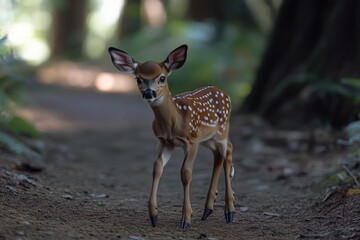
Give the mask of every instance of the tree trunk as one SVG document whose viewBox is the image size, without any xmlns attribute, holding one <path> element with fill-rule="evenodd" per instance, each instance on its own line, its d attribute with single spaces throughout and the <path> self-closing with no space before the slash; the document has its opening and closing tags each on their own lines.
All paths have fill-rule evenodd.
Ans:
<svg viewBox="0 0 360 240">
<path fill-rule="evenodd" d="M 74 1 L 70 0 L 65 0 L 54 3 L 53 24 L 52 49 L 52 57 L 59 57 L 78 58 L 82 56 L 82 48 L 84 40 L 85 34 L 85 22 L 86 16 L 87 0 L 78 0 Z"/>
<path fill-rule="evenodd" d="M 125 3 L 122 13 L 122 15 L 119 19 L 118 22 L 118 26 L 116 36 L 118 40 L 128 37 L 140 30 L 141 26 L 141 1 L 139 0 L 126 0 Z"/>
<path fill-rule="evenodd" d="M 281 8 L 266 50 L 256 76 L 252 91 L 243 104 L 242 108 L 243 112 L 259 114 L 274 123 L 281 123 L 286 122 L 290 125 L 303 124 L 311 124 L 315 121 L 330 125 L 335 128 L 339 128 L 352 121 L 360 110 L 355 100 L 358 90 L 343 84 L 342 79 L 346 77 L 360 78 L 360 13 L 360 2 L 356 0 L 339 1 L 333 0 L 285 0 Z"/>
<path fill-rule="evenodd" d="M 219 1 L 215 0 L 198 0 L 194 1 L 189 1 L 188 16 L 188 18 L 197 21 L 201 21 L 211 19 L 222 22 L 225 20 L 224 8 L 225 4 L 221 4 Z"/>
</svg>

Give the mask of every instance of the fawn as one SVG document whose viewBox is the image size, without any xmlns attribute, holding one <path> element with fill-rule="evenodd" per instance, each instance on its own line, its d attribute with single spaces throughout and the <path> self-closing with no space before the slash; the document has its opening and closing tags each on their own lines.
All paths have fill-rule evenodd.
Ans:
<svg viewBox="0 0 360 240">
<path fill-rule="evenodd" d="M 181 170 L 181 179 L 183 186 L 184 195 L 181 224 L 182 229 L 188 228 L 191 222 L 192 210 L 190 200 L 190 185 L 192 178 L 192 170 L 195 157 L 200 144 L 208 148 L 213 152 L 214 160 L 213 172 L 202 218 L 204 221 L 213 211 L 213 206 L 217 196 L 217 189 L 221 168 L 224 167 L 226 192 L 225 193 L 225 216 L 226 222 L 232 222 L 235 214 L 234 203 L 235 199 L 231 184 L 231 180 L 234 174 L 234 169 L 232 163 L 232 144 L 229 139 L 229 121 L 231 109 L 230 99 L 225 92 L 217 88 L 209 86 L 172 96 L 168 88 L 167 79 L 171 72 L 183 66 L 187 56 L 187 45 L 181 45 L 170 53 L 164 62 L 147 61 L 140 64 L 124 51 L 112 47 L 108 49 L 114 66 L 122 72 L 132 73 L 134 75 L 143 98 L 147 101 L 154 113 L 153 132 L 160 141 L 158 155 L 153 166 L 153 176 L 151 192 L 148 204 L 149 214 L 152 226 L 156 226 L 158 213 L 157 206 L 157 194 L 158 186 L 164 167 L 170 158 L 176 146 L 184 149 L 185 155 Z"/>
</svg>

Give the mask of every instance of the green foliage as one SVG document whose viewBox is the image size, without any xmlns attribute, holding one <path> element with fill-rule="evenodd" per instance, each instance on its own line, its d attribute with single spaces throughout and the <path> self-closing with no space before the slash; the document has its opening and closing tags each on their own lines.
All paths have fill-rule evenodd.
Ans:
<svg viewBox="0 0 360 240">
<path fill-rule="evenodd" d="M 23 156 L 31 158 L 36 159 L 40 159 L 41 157 L 38 153 L 34 151 L 24 144 L 10 135 L 6 133 L 0 131 L 0 148 L 3 147 L 7 150 L 13 153 L 18 154 L 25 155 Z"/>
<path fill-rule="evenodd" d="M 264 105 L 266 107 L 277 101 L 290 92 L 295 94 L 290 96 L 291 100 L 288 104 L 292 104 L 292 106 L 300 106 L 307 109 L 310 120 L 310 124 L 316 125 L 316 127 L 331 127 L 343 126 L 348 123 L 349 119 L 353 119 L 353 117 L 360 108 L 360 79 L 352 78 L 335 79 L 335 78 L 320 77 L 314 74 L 308 73 L 304 73 L 290 76 L 275 87 L 269 98 L 268 102 Z"/>
<path fill-rule="evenodd" d="M 355 176 L 358 175 L 359 170 L 360 152 L 360 120 L 349 123 L 345 128 L 345 130 L 350 138 L 346 140 L 338 139 L 337 143 L 343 145 L 350 146 L 350 154 L 347 155 L 346 159 L 341 159 L 342 165 L 342 170 L 339 169 L 325 178 L 318 182 L 315 187 L 319 189 L 330 188 L 349 185 L 348 183 L 355 184 L 359 187 L 357 180 Z"/>
<path fill-rule="evenodd" d="M 13 116 L 13 117 L 4 123 L 5 128 L 9 130 L 11 132 L 15 134 L 21 134 L 32 137 L 37 138 L 41 138 L 42 136 L 42 134 L 30 123 L 23 118 L 22 118 L 18 116 Z"/>
<path fill-rule="evenodd" d="M 283 81 L 274 89 L 273 98 L 277 98 L 291 87 L 300 87 L 303 89 L 301 97 L 305 100 L 312 95 L 325 95 L 323 94 L 339 95 L 343 97 L 350 98 L 354 102 L 359 101 L 360 93 L 360 79 L 342 79 L 341 81 L 337 81 L 333 79 L 328 78 L 324 78 L 320 79 L 315 75 L 311 74 L 302 74 L 298 75 L 292 76 Z"/>
<path fill-rule="evenodd" d="M 39 155 L 13 136 L 14 135 L 20 136 L 21 135 L 38 138 L 42 136 L 29 122 L 15 114 L 14 109 L 20 100 L 20 96 L 23 89 L 23 85 L 22 78 L 17 78 L 17 71 L 13 72 L 15 67 L 18 63 L 14 59 L 9 49 L 6 44 L 6 36 L 1 38 L 0 39 L 0 60 L 1 58 L 0 67 L 0 149 L 2 148 L 8 151 L 18 154 L 22 154 L 28 157 L 35 158 L 39 158 Z"/>
<path fill-rule="evenodd" d="M 343 78 L 342 80 L 342 84 L 343 83 L 347 85 L 351 86 L 359 90 L 360 90 L 360 79 L 354 78 Z"/>
<path fill-rule="evenodd" d="M 185 43 L 189 45 L 187 60 L 184 66 L 179 70 L 174 72 L 170 78 L 169 84 L 173 94 L 191 90 L 204 85 L 211 85 L 219 87 L 225 90 L 231 97 L 234 110 L 238 107 L 251 90 L 251 85 L 264 43 L 263 37 L 258 33 L 247 29 L 240 26 L 226 25 L 221 26 L 221 34 L 218 34 L 215 24 L 209 23 L 197 23 L 180 21 L 170 22 L 167 28 L 160 30 L 148 29 L 143 29 L 129 38 L 122 41 L 120 48 L 131 54 L 134 58 L 140 62 L 150 60 L 149 56 L 156 61 L 160 61 L 164 60 L 171 50 L 180 45 Z"/>
<path fill-rule="evenodd" d="M 356 78 L 343 78 L 342 80 L 341 78 L 341 83 L 352 88 L 356 90 L 356 95 L 354 96 L 354 100 L 356 104 L 360 104 L 360 79 Z"/>
<path fill-rule="evenodd" d="M 338 144 L 345 145 L 349 147 L 350 152 L 347 156 L 346 159 L 341 161 L 343 164 L 342 169 L 337 171 L 318 182 L 315 187 L 321 189 L 337 186 L 345 185 L 353 182 L 354 176 L 351 175 L 357 175 L 359 171 L 360 151 L 360 120 L 352 122 L 346 126 L 344 130 L 345 130 L 349 137 L 347 140 L 339 139 L 337 141 Z"/>
<path fill-rule="evenodd" d="M 4 60 L 4 57 L 7 58 L 5 57 L 8 53 L 8 49 L 5 47 L 7 38 L 6 36 L 2 37 L 0 39 L 0 54 L 1 60 Z"/>
<path fill-rule="evenodd" d="M 317 183 L 314 187 L 318 190 L 324 189 L 329 187 L 338 185 L 342 183 L 347 176 L 345 171 L 339 171 L 341 172 L 334 173 L 329 175 Z"/>
<path fill-rule="evenodd" d="M 22 89 L 22 85 L 20 81 L 14 80 L 10 78 L 6 75 L 2 76 L 0 76 L 0 107 L 2 110 L 9 111 L 12 102 L 18 102 L 18 94 L 21 89 Z"/>
</svg>

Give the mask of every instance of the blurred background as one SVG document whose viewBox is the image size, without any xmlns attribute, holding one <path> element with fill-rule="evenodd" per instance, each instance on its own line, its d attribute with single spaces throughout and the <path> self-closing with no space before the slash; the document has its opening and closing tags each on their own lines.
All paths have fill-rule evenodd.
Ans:
<svg viewBox="0 0 360 240">
<path fill-rule="evenodd" d="M 214 0 L 76 0 L 36 0 L 30 1 L 0 0 L 1 74 L 0 84 L 2 109 L 8 109 L 23 81 L 34 81 L 49 84 L 93 89 L 97 91 L 131 93 L 136 91 L 136 85 L 131 76 L 117 73 L 111 63 L 107 51 L 109 45 L 121 49 L 129 53 L 140 62 L 150 60 L 163 61 L 171 50 L 184 43 L 189 45 L 188 59 L 184 67 L 173 74 L 169 83 L 173 94 L 205 85 L 215 85 L 227 91 L 232 99 L 234 112 L 245 114 L 256 114 L 276 125 L 295 128 L 309 128 L 340 129 L 359 118 L 360 86 L 359 76 L 360 50 L 359 40 L 360 25 L 356 10 L 360 8 L 359 2 L 355 0 L 344 1 L 274 0 L 230 0 L 220 3 Z"/>
<path fill-rule="evenodd" d="M 143 188 L 147 187 L 152 161 L 156 151 L 156 142 L 151 129 L 153 114 L 139 93 L 133 76 L 117 72 L 106 49 L 111 46 L 127 52 L 140 62 L 150 60 L 163 61 L 171 51 L 182 44 L 189 46 L 186 64 L 170 76 L 169 83 L 172 95 L 206 85 L 218 86 L 230 94 L 232 102 L 231 137 L 234 146 L 234 164 L 240 176 L 234 184 L 240 183 L 237 193 L 243 208 L 250 220 L 238 231 L 259 229 L 259 236 L 288 236 L 279 231 L 279 226 L 285 226 L 283 231 L 294 231 L 290 238 L 325 238 L 334 239 L 359 237 L 360 154 L 360 0 L 94 0 L 0 0 L 0 187 L 0 197 L 6 195 L 3 215 L 3 233 L 14 232 L 10 239 L 29 237 L 27 229 L 33 228 L 35 233 L 54 234 L 58 231 L 69 233 L 73 237 L 90 236 L 95 226 L 107 216 L 95 219 L 93 213 L 73 214 L 79 205 L 82 212 L 94 200 L 114 214 L 114 221 L 104 221 L 106 232 L 115 234 L 113 222 L 118 221 L 124 207 L 130 208 L 145 201 Z M 176 176 L 182 161 L 172 161 L 167 167 L 168 176 Z M 307 195 L 311 187 L 316 192 L 327 192 L 320 205 L 314 203 L 315 195 Z M 79 218 L 89 220 L 91 230 L 79 236 L 77 230 L 86 231 Z M 176 196 L 171 179 L 165 182 L 170 190 L 163 200 Z M 124 214 L 141 220 L 137 206 Z M 210 171 L 197 174 L 201 185 Z M 76 221 L 62 215 L 67 213 L 60 205 L 70 210 Z M 205 169 L 213 164 L 205 161 L 197 161 Z M 344 190 L 335 195 L 336 186 L 345 186 Z M 55 230 L 57 220 L 65 227 Z M 31 174 L 47 170 L 42 176 Z M 71 221 L 76 231 L 69 231 Z M 200 155 L 205 160 L 211 160 L 210 156 Z M 14 218 L 14 208 L 18 213 L 19 218 Z M 308 209 L 302 214 L 299 206 Z M 147 233 L 135 239 L 151 236 Z M 311 218 L 308 210 L 316 212 Z M 300 226 L 290 225 L 297 220 Z M 41 199 L 45 200 L 43 205 L 38 205 Z M 124 198 L 132 200 L 117 201 Z"/>
<path fill-rule="evenodd" d="M 121 76 L 99 73 L 100 69 L 106 71 L 114 71 L 107 52 L 109 46 L 117 47 L 129 53 L 139 61 L 152 60 L 163 61 L 171 50 L 184 43 L 189 44 L 189 55 L 185 67 L 171 78 L 171 87 L 175 93 L 205 85 L 216 85 L 222 87 L 232 95 L 235 106 L 238 106 L 249 93 L 254 74 L 264 47 L 265 39 L 272 28 L 276 13 L 282 0 L 266 1 L 228 1 L 224 4 L 220 4 L 216 1 L 150 0 L 84 0 L 77 1 L 61 0 L 52 1 L 40 0 L 25 2 L 21 1 L 1 0 L 1 36 L 7 36 L 7 44 L 11 48 L 16 59 L 20 59 L 35 67 L 40 80 L 47 83 L 54 82 L 82 87 L 94 87 L 102 91 L 133 91 L 133 85 L 129 86 L 121 82 Z M 88 67 L 94 65 L 94 69 Z"/>
</svg>

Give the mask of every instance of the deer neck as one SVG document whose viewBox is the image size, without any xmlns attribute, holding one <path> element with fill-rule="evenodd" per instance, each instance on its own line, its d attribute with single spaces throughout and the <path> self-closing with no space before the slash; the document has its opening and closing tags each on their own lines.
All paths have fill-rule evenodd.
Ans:
<svg viewBox="0 0 360 240">
<path fill-rule="evenodd" d="M 154 127 L 155 127 L 157 131 L 159 131 L 164 132 L 160 135 L 163 135 L 166 131 L 166 133 L 173 132 L 178 127 L 180 127 L 182 120 L 182 116 L 180 113 L 180 111 L 176 106 L 170 93 L 167 93 L 162 96 L 163 98 L 162 103 L 157 105 L 152 105 L 151 107 L 154 113 L 155 117 L 155 123 Z"/>
</svg>

